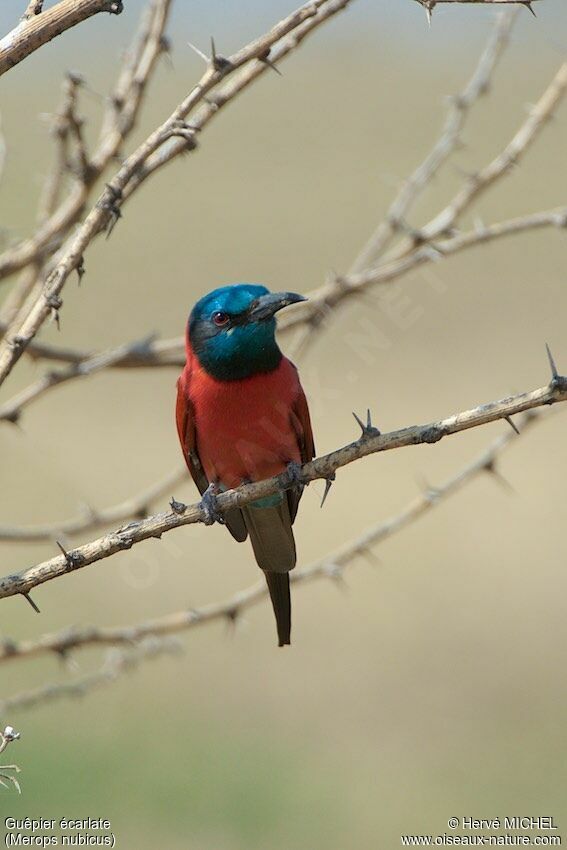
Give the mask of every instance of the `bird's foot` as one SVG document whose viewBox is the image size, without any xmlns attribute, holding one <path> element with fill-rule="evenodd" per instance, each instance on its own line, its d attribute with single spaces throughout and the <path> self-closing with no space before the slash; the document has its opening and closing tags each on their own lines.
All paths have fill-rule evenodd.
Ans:
<svg viewBox="0 0 567 850">
<path fill-rule="evenodd" d="M 220 491 L 219 486 L 214 482 L 209 485 L 207 489 L 202 495 L 200 505 L 205 514 L 204 524 L 211 525 L 217 522 L 224 525 L 224 518 L 217 508 L 217 496 Z"/>
<path fill-rule="evenodd" d="M 280 487 L 283 490 L 299 485 L 303 486 L 303 482 L 301 476 L 302 465 L 296 461 L 290 461 L 287 465 L 285 471 L 278 476 Z"/>
</svg>

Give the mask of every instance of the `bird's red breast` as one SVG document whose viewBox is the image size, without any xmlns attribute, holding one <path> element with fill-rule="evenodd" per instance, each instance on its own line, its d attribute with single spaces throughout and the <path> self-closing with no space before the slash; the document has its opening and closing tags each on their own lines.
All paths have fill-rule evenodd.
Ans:
<svg viewBox="0 0 567 850">
<path fill-rule="evenodd" d="M 245 481 L 261 480 L 283 472 L 290 461 L 301 462 L 313 456 L 311 429 L 307 404 L 295 366 L 284 356 L 272 372 L 256 374 L 241 380 L 220 381 L 205 372 L 188 345 L 187 363 L 178 383 L 177 426 L 186 458 L 192 451 L 198 458 L 208 481 L 217 481 L 229 489 Z"/>
</svg>

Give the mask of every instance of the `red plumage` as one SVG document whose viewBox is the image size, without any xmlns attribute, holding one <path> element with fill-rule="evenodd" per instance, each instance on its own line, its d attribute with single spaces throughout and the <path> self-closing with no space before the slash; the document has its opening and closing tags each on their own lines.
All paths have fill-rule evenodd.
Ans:
<svg viewBox="0 0 567 850">
<path fill-rule="evenodd" d="M 289 462 L 306 463 L 314 457 L 314 445 L 308 407 L 296 367 L 284 356 L 273 371 L 254 374 L 244 379 L 227 381 L 216 379 L 202 367 L 187 340 L 187 362 L 178 381 L 176 420 L 181 447 L 190 472 L 201 493 L 213 482 L 231 489 L 246 481 L 259 481 L 285 471 Z M 302 488 L 296 487 L 287 492 L 287 497 L 279 507 L 263 509 L 246 508 L 228 512 L 225 518 L 228 528 L 237 540 L 242 541 L 250 534 L 258 563 L 265 572 L 277 619 L 280 644 L 289 643 L 290 613 L 288 572 L 295 564 L 295 548 L 291 526 L 295 518 Z"/>
</svg>

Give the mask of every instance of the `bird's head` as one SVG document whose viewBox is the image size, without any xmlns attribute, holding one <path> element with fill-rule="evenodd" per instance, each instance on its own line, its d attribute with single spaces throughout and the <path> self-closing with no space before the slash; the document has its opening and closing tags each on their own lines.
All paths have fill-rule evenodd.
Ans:
<svg viewBox="0 0 567 850">
<path fill-rule="evenodd" d="M 303 296 L 290 292 L 271 293 L 265 286 L 249 284 L 236 284 L 216 289 L 198 301 L 190 314 L 188 326 L 188 339 L 192 350 L 205 370 L 219 380 L 239 380 L 261 372 L 269 372 L 276 368 L 282 356 L 275 338 L 276 323 L 275 313 L 289 305 L 306 300 Z"/>
</svg>

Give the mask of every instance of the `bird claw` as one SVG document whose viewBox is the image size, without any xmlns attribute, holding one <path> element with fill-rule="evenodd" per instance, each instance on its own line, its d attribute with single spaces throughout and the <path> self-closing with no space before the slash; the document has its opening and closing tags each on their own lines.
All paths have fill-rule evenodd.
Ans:
<svg viewBox="0 0 567 850">
<path fill-rule="evenodd" d="M 380 430 L 372 425 L 371 413 L 369 409 L 367 411 L 367 419 L 366 424 L 359 418 L 357 414 L 353 412 L 353 416 L 360 427 L 362 432 L 362 438 L 376 437 L 380 435 Z"/>
<path fill-rule="evenodd" d="M 301 475 L 302 465 L 296 461 L 292 461 L 287 464 L 285 472 L 282 472 L 278 477 L 280 488 L 284 490 L 288 489 L 296 485 L 302 485 Z"/>
<path fill-rule="evenodd" d="M 218 484 L 211 483 L 203 494 L 200 503 L 200 505 L 205 514 L 204 525 L 211 525 L 215 523 L 224 524 L 224 518 L 217 508 L 217 496 L 219 492 Z"/>
</svg>

